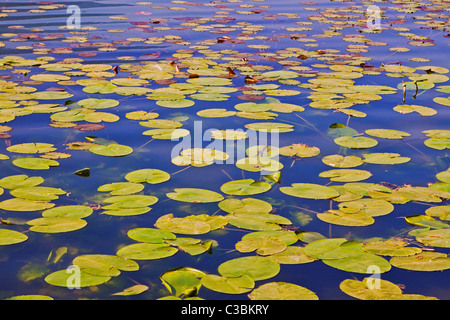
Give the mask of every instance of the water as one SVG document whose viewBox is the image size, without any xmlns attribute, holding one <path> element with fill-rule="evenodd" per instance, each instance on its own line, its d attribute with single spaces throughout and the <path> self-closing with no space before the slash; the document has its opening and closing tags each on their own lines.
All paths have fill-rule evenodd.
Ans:
<svg viewBox="0 0 450 320">
<path fill-rule="evenodd" d="M 68 1 L 63 4 L 81 7 L 81 30 L 71 31 L 64 28 L 69 14 L 64 7 L 45 7 L 50 4 L 27 1 L 2 3 L 5 16 L 0 19 L 1 40 L 6 45 L 0 49 L 1 57 L 16 56 L 32 59 L 45 56 L 55 57 L 54 62 L 72 58 L 84 58 L 83 64 L 138 65 L 146 61 L 157 61 L 171 58 L 182 50 L 191 50 L 194 57 L 206 57 L 223 67 L 234 53 L 250 53 L 249 62 L 277 70 L 283 69 L 283 65 L 268 58 L 274 54 L 284 54 L 287 47 L 309 50 L 338 50 L 342 54 L 354 43 L 341 41 L 345 35 L 364 35 L 373 42 L 383 42 L 388 45 L 372 45 L 356 53 L 368 58 L 367 63 L 376 66 L 399 62 L 410 67 L 430 66 L 447 67 L 448 38 L 443 36 L 449 31 L 422 28 L 413 17 L 418 16 L 446 22 L 449 4 L 428 2 L 433 8 L 441 5 L 445 10 L 431 13 L 419 10 L 416 14 L 401 10 L 401 4 L 382 3 L 382 9 L 387 9 L 383 33 L 359 33 L 366 8 L 360 1 L 350 2 L 317 1 L 313 4 L 283 0 L 274 2 L 264 1 L 193 3 L 154 1 L 150 4 L 121 1 Z M 0 162 L 0 178 L 15 174 L 39 175 L 45 179 L 45 185 L 64 189 L 71 194 L 54 201 L 57 205 L 98 204 L 103 196 L 97 189 L 100 185 L 124 181 L 125 173 L 144 168 L 157 168 L 173 174 L 168 182 L 158 185 L 146 185 L 143 193 L 157 196 L 159 200 L 146 215 L 121 217 L 103 215 L 99 209 L 85 219 L 88 223 L 85 228 L 73 232 L 50 234 L 29 231 L 28 224 L 5 227 L 25 233 L 30 238 L 23 243 L 0 247 L 0 298 L 30 294 L 48 295 L 56 299 L 122 299 L 111 295 L 137 283 L 148 285 L 149 291 L 126 299 L 157 299 L 169 294 L 159 278 L 162 273 L 176 267 L 187 266 L 217 275 L 217 267 L 225 261 L 245 255 L 234 250 L 234 246 L 248 230 L 231 227 L 194 237 L 203 240 L 214 239 L 219 245 L 210 252 L 195 257 L 181 251 L 167 259 L 139 261 L 140 271 L 123 273 L 100 286 L 74 290 L 53 286 L 43 281 L 46 275 L 69 266 L 74 258 L 83 254 L 115 254 L 120 247 L 133 243 L 125 233 L 135 227 L 153 227 L 158 218 L 171 212 L 180 218 L 192 214 L 212 214 L 218 211 L 217 204 L 192 204 L 170 200 L 165 196 L 175 188 L 203 188 L 218 192 L 223 183 L 244 178 L 260 179 L 259 173 L 241 171 L 232 164 L 183 169 L 171 163 L 170 153 L 176 142 L 168 140 L 152 140 L 141 133 L 147 129 L 124 116 L 130 111 L 143 110 L 157 112 L 160 119 L 182 117 L 183 128 L 193 131 L 195 121 L 202 121 L 203 129 L 243 129 L 246 124 L 261 121 L 237 117 L 221 118 L 202 118 L 195 113 L 206 108 L 225 108 L 231 111 L 237 103 L 247 102 L 237 98 L 240 92 L 230 93 L 230 100 L 213 102 L 196 100 L 194 106 L 183 109 L 162 108 L 143 96 L 124 96 L 113 93 L 100 95 L 83 92 L 81 86 L 49 82 L 35 86 L 41 91 L 54 87 L 62 88 L 74 95 L 67 100 L 77 101 L 93 97 L 120 100 L 119 108 L 102 110 L 120 116 L 119 122 L 105 124 L 105 129 L 93 132 L 49 127 L 51 114 L 31 114 L 3 124 L 12 127 L 11 138 L 0 140 L 0 153 L 12 155 L 6 151 L 6 146 L 30 142 L 52 143 L 61 152 L 69 152 L 73 157 L 59 160 L 61 166 L 45 171 L 35 171 L 18 168 L 9 160 Z M 390 128 L 408 132 L 412 136 L 404 140 L 378 139 L 380 143 L 369 152 L 397 152 L 413 160 L 403 165 L 364 165 L 357 169 L 370 170 L 373 176 L 364 182 L 387 182 L 399 185 L 425 186 L 436 181 L 435 175 L 449 167 L 448 152 L 425 147 L 423 130 L 449 128 L 450 115 L 446 106 L 433 102 L 434 97 L 448 95 L 432 90 L 420 90 L 416 100 L 408 89 L 405 103 L 432 107 L 438 112 L 436 116 L 425 117 L 415 114 L 400 114 L 391 109 L 402 102 L 402 89 L 391 95 L 384 95 L 382 100 L 351 107 L 367 114 L 366 118 L 349 118 L 341 113 L 309 107 L 311 90 L 303 86 L 280 84 L 280 88 L 300 91 L 300 95 L 275 97 L 283 102 L 304 106 L 305 112 L 281 113 L 272 121 L 293 124 L 296 131 L 280 134 L 280 146 L 301 143 L 320 148 L 320 156 L 296 161 L 286 157 L 279 158 L 283 165 L 281 185 L 274 185 L 270 191 L 253 197 L 273 203 L 277 214 L 292 220 L 294 226 L 303 230 L 318 232 L 328 237 L 345 237 L 359 241 L 380 237 L 406 236 L 413 227 L 405 223 L 403 216 L 422 213 L 432 204 L 412 202 L 396 206 L 390 215 L 375 218 L 375 224 L 365 227 L 348 227 L 328 224 L 318 219 L 313 212 L 324 212 L 330 208 L 330 201 L 301 199 L 287 196 L 279 191 L 279 187 L 301 182 L 328 184 L 328 179 L 318 177 L 319 173 L 331 169 L 320 161 L 320 157 L 336 153 L 362 156 L 367 150 L 345 150 L 336 145 L 326 133 L 332 123 L 343 123 L 361 133 L 370 128 Z M 281 272 L 273 278 L 257 282 L 256 287 L 271 281 L 282 281 L 301 285 L 315 292 L 320 299 L 351 299 L 339 289 L 339 283 L 346 279 L 363 279 L 365 275 L 341 271 L 317 261 L 307 264 L 281 266 Z M 404 293 L 415 293 L 445 299 L 450 298 L 448 272 L 419 272 L 393 268 L 381 278 L 404 286 Z M 134 148 L 133 154 L 122 158 L 101 157 L 86 151 L 66 150 L 65 143 L 84 141 L 86 136 L 98 136 Z M 398 86 L 402 79 L 381 74 L 354 79 L 355 84 Z M 435 45 L 430 47 L 411 46 L 395 27 L 409 28 L 411 33 L 432 39 Z M 35 74 L 48 72 L 36 67 L 22 67 L 31 70 L 26 76 L 6 69 L 0 71 L 7 81 L 21 82 Z M 288 55 L 286 59 L 320 72 L 329 61 L 320 58 L 301 60 Z M 202 288 L 198 296 L 205 299 L 247 299 L 246 294 L 232 296 Z M 40 212 L 13 212 L 0 210 L 1 219 L 18 218 L 28 220 L 40 217 Z M 41 266 L 43 273 L 32 280 L 24 281 L 17 276 L 29 265 Z M 67 246 L 68 252 L 56 264 L 48 261 L 50 251 Z M 172 42 L 144 43 L 147 38 L 182 39 L 181 45 Z M 89 178 L 75 176 L 73 172 L 86 167 L 92 170 Z M 330 29 L 343 34 L 327 38 L 317 36 Z M 295 211 L 301 211 L 310 218 L 304 222 L 295 220 Z M 217 43 L 216 38 L 229 35 L 235 43 Z M 245 86 L 244 75 L 232 80 L 234 86 Z M 316 20 L 319 14 L 338 19 L 333 22 Z M 40 35 L 17 43 L 21 35 L 30 33 Z M 152 89 L 167 87 L 152 81 L 146 87 Z M 347 19 L 358 21 L 351 27 L 341 27 Z M 193 28 L 192 21 L 202 21 L 203 30 Z M 393 47 L 407 47 L 408 52 L 389 51 Z M 413 62 L 409 58 L 428 58 L 429 62 Z M 32 48 L 46 48 L 48 52 L 37 54 Z M 310 77 L 295 78 L 305 85 Z M 448 253 L 448 248 L 435 248 L 439 252 Z M 128 77 L 128 73 L 120 72 L 116 77 Z M 6 190 L 0 200 L 6 200 L 9 196 Z M 216 54 L 219 50 L 234 50 L 226 53 Z M 81 75 L 70 80 L 89 78 Z M 66 48 L 60 54 L 56 48 Z M 342 16 L 329 16 L 331 12 Z M 122 44 L 116 40 L 129 40 Z"/>
</svg>

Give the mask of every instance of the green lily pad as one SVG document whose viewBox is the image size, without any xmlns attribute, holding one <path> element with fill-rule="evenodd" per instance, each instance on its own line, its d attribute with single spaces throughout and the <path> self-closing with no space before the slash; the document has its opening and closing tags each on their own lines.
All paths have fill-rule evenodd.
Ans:
<svg viewBox="0 0 450 320">
<path fill-rule="evenodd" d="M 281 187 L 280 190 L 281 192 L 295 197 L 311 199 L 331 199 L 339 196 L 339 192 L 334 189 L 333 188 L 316 184 L 306 183 L 293 183 L 291 187 Z"/>
<path fill-rule="evenodd" d="M 18 158 L 12 161 L 12 163 L 16 166 L 20 168 L 32 170 L 47 170 L 51 168 L 49 167 L 55 167 L 59 166 L 59 162 L 55 161 L 55 160 L 39 158 Z"/>
<path fill-rule="evenodd" d="M 165 258 L 169 257 L 177 253 L 178 249 L 172 247 L 168 244 L 162 243 L 163 244 L 141 243 L 136 243 L 120 248 L 116 253 L 118 256 L 129 259 L 134 260 L 153 260 Z"/>
<path fill-rule="evenodd" d="M 437 252 L 422 252 L 413 256 L 401 257 L 395 257 L 391 258 L 390 263 L 397 268 L 416 271 L 429 271 L 427 272 L 436 271 L 440 271 L 450 269 L 450 258 L 448 258 L 446 254 Z"/>
<path fill-rule="evenodd" d="M 237 113 L 234 111 L 230 111 L 226 109 L 220 108 L 210 108 L 212 109 L 207 109 L 201 110 L 197 112 L 197 115 L 201 117 L 212 118 L 218 118 L 234 116 Z"/>
<path fill-rule="evenodd" d="M 450 106 L 450 97 L 436 97 L 432 99 L 434 100 L 433 101 L 439 104 L 446 106 Z"/>
<path fill-rule="evenodd" d="M 262 285 L 252 291 L 249 295 L 251 300 L 319 300 L 318 296 L 312 291 L 308 289 L 298 285 L 290 283 L 282 282 L 271 282 Z"/>
<path fill-rule="evenodd" d="M 30 230 L 32 231 L 44 233 L 59 233 L 75 231 L 85 227 L 88 223 L 84 220 L 79 218 L 57 217 L 45 217 L 43 218 L 39 218 L 28 221 L 27 224 L 31 225 Z"/>
<path fill-rule="evenodd" d="M 432 116 L 437 114 L 437 112 L 435 109 L 428 107 L 417 105 L 398 105 L 393 108 L 396 112 L 403 114 L 407 114 L 415 112 L 422 116 Z"/>
<path fill-rule="evenodd" d="M 348 182 L 359 181 L 367 179 L 373 175 L 368 171 L 367 170 L 347 169 L 334 169 L 332 170 L 324 171 L 319 174 L 319 177 L 329 178 L 331 180 L 329 181 L 344 182 Z"/>
<path fill-rule="evenodd" d="M 114 196 L 104 199 L 103 202 L 111 205 L 101 207 L 106 210 L 128 209 L 141 208 L 153 205 L 158 201 L 158 198 L 154 196 L 144 195 L 117 195 L 119 196 Z"/>
<path fill-rule="evenodd" d="M 446 205 L 442 206 L 437 206 L 431 207 L 425 210 L 425 213 L 430 216 L 434 217 L 438 217 L 440 220 L 449 221 L 450 221 L 450 205 Z"/>
<path fill-rule="evenodd" d="M 135 271 L 139 269 L 139 265 L 135 261 L 121 257 L 113 255 L 90 254 L 78 256 L 74 259 L 72 263 L 80 268 L 81 271 L 90 274 L 98 276 L 116 276 L 120 275 L 120 270 L 125 271 Z"/>
<path fill-rule="evenodd" d="M 207 233 L 211 231 L 211 225 L 205 221 L 200 220 L 195 218 L 194 216 L 182 218 L 175 218 L 172 214 L 168 214 L 161 217 L 156 221 L 155 226 L 160 229 L 173 233 L 194 235 Z"/>
<path fill-rule="evenodd" d="M 227 261 L 218 266 L 218 271 L 222 276 L 231 278 L 238 277 L 245 275 L 250 276 L 254 281 L 265 280 L 273 277 L 277 275 L 280 271 L 280 267 L 278 263 L 271 259 L 267 257 L 254 256 L 244 257 L 232 259 Z"/>
<path fill-rule="evenodd" d="M 437 298 L 410 294 L 403 294 L 400 287 L 389 281 L 382 279 L 375 279 L 368 277 L 370 278 L 365 278 L 361 281 L 353 279 L 347 279 L 341 282 L 339 288 L 348 295 L 357 299 L 364 300 L 437 300 Z"/>
<path fill-rule="evenodd" d="M 255 283 L 252 277 L 248 275 L 244 275 L 237 277 L 222 277 L 217 275 L 207 274 L 202 277 L 201 282 L 202 286 L 211 290 L 218 292 L 229 294 L 240 294 L 251 291 L 254 287 Z"/>
<path fill-rule="evenodd" d="M 93 213 L 93 209 L 92 208 L 88 206 L 78 205 L 68 205 L 66 206 L 61 206 L 52 208 L 44 211 L 42 214 L 43 217 L 59 217 L 80 218 L 84 218 L 89 216 Z"/>
<path fill-rule="evenodd" d="M 126 296 L 137 295 L 146 291 L 150 288 L 149 287 L 144 285 L 136 285 L 131 287 L 130 287 L 123 290 L 123 291 L 112 294 L 112 295 L 119 296 Z"/>
<path fill-rule="evenodd" d="M 199 270 L 193 268 L 187 267 L 182 267 L 178 268 L 172 269 L 163 273 L 160 278 L 163 284 L 169 291 L 169 292 L 175 296 L 186 296 L 184 297 L 196 296 L 201 287 L 201 280 L 205 275 L 205 273 Z"/>
<path fill-rule="evenodd" d="M 274 172 L 279 171 L 284 167 L 281 163 L 275 160 L 269 158 L 261 157 L 248 157 L 239 160 L 236 162 L 236 166 L 241 169 L 246 171 L 255 172 Z"/>
<path fill-rule="evenodd" d="M 374 139 L 366 137 L 365 137 L 340 136 L 342 137 L 335 138 L 334 141 L 337 144 L 341 146 L 353 149 L 365 149 L 373 147 L 377 145 L 378 141 Z"/>
<path fill-rule="evenodd" d="M 322 213 L 317 214 L 317 218 L 325 222 L 338 225 L 349 226 L 367 226 L 372 224 L 376 221 L 372 217 L 361 211 L 354 213 L 346 213 L 339 210 L 329 210 L 328 212 Z"/>
<path fill-rule="evenodd" d="M 439 221 L 428 215 L 408 215 L 404 218 L 406 222 L 412 225 L 426 227 L 437 229 L 446 228 L 450 228 L 450 225 L 444 222 Z"/>
<path fill-rule="evenodd" d="M 230 195 L 253 195 L 263 193 L 270 190 L 271 186 L 267 183 L 262 181 L 256 181 L 252 179 L 244 179 L 240 180 L 234 180 L 223 184 L 220 189 L 224 193 Z"/>
<path fill-rule="evenodd" d="M 263 256 L 268 255 L 279 253 L 285 250 L 287 246 L 285 242 L 277 238 L 268 236 L 258 236 L 256 237 L 244 238 L 240 241 L 236 243 L 235 247 L 237 251 L 245 253 L 256 251 L 256 253 Z"/>
<path fill-rule="evenodd" d="M 29 187 L 33 187 L 38 185 L 44 182 L 44 179 L 41 177 L 29 177 L 26 175 L 14 175 L 6 177 L 5 177 L 0 180 L 0 187 L 7 189 L 25 188 Z"/>
<path fill-rule="evenodd" d="M 230 213 L 269 213 L 272 209 L 272 205 L 265 201 L 259 199 L 249 198 L 239 199 L 233 198 L 229 198 L 222 201 L 218 204 L 219 208 L 224 211 Z"/>
<path fill-rule="evenodd" d="M 179 201 L 195 203 L 205 203 L 222 201 L 224 198 L 223 196 L 216 192 L 204 189 L 192 188 L 177 188 L 171 193 L 167 193 L 166 196 L 171 199 Z"/>
<path fill-rule="evenodd" d="M 45 210 L 51 208 L 55 206 L 55 204 L 41 201 L 36 201 L 24 199 L 17 198 L 13 198 L 0 202 L 0 209 L 11 211 L 25 212 Z"/>
<path fill-rule="evenodd" d="M 310 257 L 305 254 L 304 249 L 303 247 L 293 246 L 288 246 L 284 251 L 276 254 L 271 255 L 270 258 L 276 261 L 280 264 L 300 264 L 309 263 L 317 260 L 317 259 Z"/>
<path fill-rule="evenodd" d="M 28 236 L 20 232 L 12 230 L 4 229 L 0 229 L 0 245 L 10 245 L 20 243 L 25 241 L 28 240 Z"/>
<path fill-rule="evenodd" d="M 95 145 L 89 148 L 89 151 L 95 154 L 103 156 L 112 157 L 122 157 L 130 154 L 134 151 L 131 147 L 123 145 L 117 144 L 110 144 L 108 145 Z"/>
<path fill-rule="evenodd" d="M 290 225 L 293 223 L 288 219 L 278 215 L 266 213 L 234 213 L 236 214 L 231 214 L 225 217 L 228 219 L 228 223 L 239 228 L 247 229 L 257 231 L 266 231 L 281 230 L 281 225 Z"/>
<path fill-rule="evenodd" d="M 52 297 L 44 295 L 17 295 L 19 296 L 14 296 L 4 299 L 7 300 L 45 300 L 54 300 Z"/>
<path fill-rule="evenodd" d="M 138 183 L 126 182 L 116 182 L 118 183 L 113 183 L 107 184 L 100 186 L 97 190 L 101 192 L 110 192 L 111 195 L 128 195 L 137 193 L 143 190 L 144 189 L 144 185 Z"/>
<path fill-rule="evenodd" d="M 158 184 L 169 180 L 171 175 L 164 171 L 157 169 L 141 169 L 139 170 L 133 171 L 128 173 L 125 177 L 126 180 L 130 182 L 137 183 L 143 183 L 145 182 L 151 184 Z"/>
<path fill-rule="evenodd" d="M 427 246 L 437 247 L 450 248 L 450 229 L 431 229 L 426 228 L 410 231 L 409 235 L 415 236 L 416 240 L 421 243 Z"/>
<path fill-rule="evenodd" d="M 363 154 L 364 160 L 364 162 L 374 164 L 402 164 L 410 161 L 412 159 L 408 157 L 403 157 L 399 155 L 401 154 L 395 153 L 371 153 L 369 154 Z"/>
<path fill-rule="evenodd" d="M 366 243 L 362 246 L 362 250 L 369 253 L 386 256 L 408 256 L 417 254 L 423 251 L 422 249 L 415 247 L 408 247 L 408 243 L 400 240 L 387 240 L 385 241 L 373 241 Z"/>
<path fill-rule="evenodd" d="M 332 167 L 343 168 L 349 168 L 356 167 L 362 165 L 364 161 L 359 157 L 355 156 L 348 156 L 334 155 L 330 155 L 322 158 L 322 162 Z"/>
<path fill-rule="evenodd" d="M 134 228 L 127 232 L 128 237 L 136 241 L 142 242 L 153 243 L 163 243 L 167 240 L 175 240 L 176 236 L 172 233 L 168 231 L 152 228 Z"/>
<path fill-rule="evenodd" d="M 443 150 L 450 149 L 450 138 L 432 138 L 425 140 L 424 143 L 427 147 L 438 150 Z"/>
<path fill-rule="evenodd" d="M 152 139 L 171 140 L 176 140 L 183 137 L 190 135 L 190 131 L 186 129 L 153 129 L 145 131 L 141 134 L 152 137 Z"/>
<path fill-rule="evenodd" d="M 365 131 L 365 133 L 371 136 L 387 139 L 404 139 L 402 138 L 407 137 L 411 136 L 409 133 L 402 131 L 390 129 L 369 129 Z"/>
<path fill-rule="evenodd" d="M 48 283 L 52 285 L 63 287 L 67 288 L 71 286 L 76 287 L 83 287 L 96 286 L 104 283 L 110 280 L 112 278 L 108 276 L 98 276 L 90 274 L 81 271 L 73 273 L 69 272 L 65 268 L 64 270 L 60 270 L 52 273 L 46 276 L 44 280 Z M 79 282 L 73 279 L 74 276 L 79 276 Z"/>
<path fill-rule="evenodd" d="M 78 101 L 79 105 L 85 108 L 92 109 L 105 109 L 114 107 L 120 104 L 119 103 L 118 101 L 113 99 L 105 99 L 87 98 L 89 99 L 85 99 Z"/>
<path fill-rule="evenodd" d="M 294 156 L 302 158 L 312 157 L 316 156 L 320 153 L 320 149 L 316 147 L 312 146 L 308 146 L 303 144 L 291 144 L 293 145 L 283 147 L 279 149 L 279 153 L 282 155 L 292 157 Z"/>
<path fill-rule="evenodd" d="M 363 198 L 365 199 L 360 199 L 352 201 L 343 202 L 338 205 L 340 211 L 348 213 L 357 213 L 361 211 L 367 214 L 372 217 L 381 216 L 386 215 L 390 213 L 394 210 L 394 206 L 389 202 L 385 200 L 379 199 L 369 199 Z"/>
<path fill-rule="evenodd" d="M 10 152 L 25 154 L 30 154 L 45 153 L 55 151 L 56 149 L 53 144 L 43 143 L 24 143 L 22 144 L 14 145 L 6 149 Z"/>
<path fill-rule="evenodd" d="M 294 131 L 293 126 L 288 124 L 283 123 L 269 122 L 260 122 L 258 123 L 252 123 L 245 125 L 245 128 L 252 130 L 264 132 L 276 132 L 281 133 Z"/>
</svg>

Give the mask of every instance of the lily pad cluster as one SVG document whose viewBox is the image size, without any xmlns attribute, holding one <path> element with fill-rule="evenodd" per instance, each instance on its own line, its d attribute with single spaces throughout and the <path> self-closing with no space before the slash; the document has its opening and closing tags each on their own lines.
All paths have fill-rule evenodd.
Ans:
<svg viewBox="0 0 450 320">
<path fill-rule="evenodd" d="M 99 25 L 88 18 L 78 30 L 69 28 L 59 11 L 68 5 L 48 2 L 31 3 L 28 10 L 12 5 L 0 12 L 0 24 L 9 30 L 2 34 L 0 64 L 0 242 L 10 263 L 25 245 L 40 247 L 43 243 L 90 241 L 96 236 L 111 250 L 102 253 L 88 247 L 53 248 L 47 260 L 28 264 L 17 272 L 20 281 L 43 279 L 35 295 L 18 293 L 9 299 L 52 299 L 60 294 L 51 286 L 88 288 L 76 297 L 92 297 L 113 290 L 108 297 L 140 295 L 154 299 L 203 299 L 213 293 L 226 299 L 235 294 L 254 300 L 283 299 L 320 299 L 314 287 L 304 288 L 300 280 L 279 281 L 276 276 L 293 266 L 300 276 L 304 264 L 314 264 L 348 273 L 348 279 L 336 284 L 344 294 L 357 299 L 438 299 L 407 291 L 387 279 L 391 271 L 448 272 L 449 225 L 450 173 L 447 151 L 450 147 L 450 133 L 444 121 L 449 109 L 449 69 L 427 58 L 427 52 L 445 50 L 448 37 L 446 5 L 438 1 L 390 1 L 381 9 L 382 23 L 373 29 L 367 25 L 367 3 L 330 1 L 330 7 L 314 2 L 300 2 L 292 12 L 285 12 L 283 4 L 254 1 L 247 3 L 232 0 L 206 3 L 182 1 L 137 2 L 124 8 L 124 13 L 100 17 L 112 23 Z M 229 150 L 196 145 L 171 153 L 177 141 L 195 139 L 194 121 L 201 121 L 209 141 L 236 146 L 242 143 L 246 147 L 237 160 Z M 43 23 L 38 27 L 19 25 L 22 14 L 43 20 L 51 16 L 62 23 L 57 32 Z M 252 144 L 252 135 L 279 134 L 280 145 Z M 367 238 L 359 233 L 372 227 L 385 229 L 381 237 Z M 119 227 L 117 235 L 102 238 L 109 226 Z M 144 283 L 133 280 L 133 272 L 146 274 Z M 400 182 L 394 180 L 406 172 L 415 174 Z M 401 224 L 401 232 L 387 224 L 392 220 Z M 38 294 L 43 282 L 49 295 Z M 374 272 L 386 279 L 366 277 Z M 328 236 L 316 231 L 328 227 Z M 431 180 L 427 175 L 431 167 L 435 172 Z M 199 186 L 197 182 L 208 178 L 209 182 Z M 30 174 L 36 170 L 42 173 L 42 177 Z M 95 190 L 87 191 L 94 179 Z"/>
</svg>

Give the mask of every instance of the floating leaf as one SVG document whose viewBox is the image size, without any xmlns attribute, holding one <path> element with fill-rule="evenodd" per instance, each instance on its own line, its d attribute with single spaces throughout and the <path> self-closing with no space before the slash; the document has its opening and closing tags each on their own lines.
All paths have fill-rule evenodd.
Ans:
<svg viewBox="0 0 450 320">
<path fill-rule="evenodd" d="M 119 296 L 128 296 L 141 294 L 149 289 L 149 287 L 144 285 L 137 285 L 130 287 L 123 290 L 123 291 L 112 294 L 112 295 Z"/>
<path fill-rule="evenodd" d="M 298 285 L 290 283 L 282 282 L 270 282 L 260 286 L 252 291 L 249 295 L 251 300 L 319 300 L 318 296 L 312 291 L 308 289 Z"/>
<path fill-rule="evenodd" d="M 387 139 L 404 139 L 402 138 L 407 137 L 411 136 L 409 133 L 402 131 L 390 129 L 369 129 L 365 131 L 365 133 L 371 136 Z"/>
<path fill-rule="evenodd" d="M 232 259 L 227 261 L 223 263 L 218 267 L 218 271 L 222 276 L 226 277 L 230 277 L 234 278 L 246 275 L 250 276 L 255 281 L 263 280 L 271 278 L 277 275 L 280 271 L 280 267 L 278 263 L 271 259 L 267 257 L 253 256 L 248 257 L 244 257 Z"/>
<path fill-rule="evenodd" d="M 59 162 L 55 161 L 55 160 L 39 158 L 18 158 L 12 161 L 12 163 L 16 166 L 20 168 L 34 170 L 47 170 L 51 168 L 49 167 L 55 167 L 59 166 Z"/>
<path fill-rule="evenodd" d="M 157 229 L 151 228 L 135 228 L 128 231 L 127 234 L 131 239 L 141 242 L 156 243 L 163 243 L 167 240 L 175 240 L 176 236 L 172 233 L 168 231 L 164 230 Z"/>
<path fill-rule="evenodd" d="M 387 240 L 385 241 L 372 241 L 364 244 L 362 248 L 366 252 L 379 255 L 390 256 L 408 256 L 417 254 L 423 251 L 422 249 L 415 247 L 408 247 L 406 242 L 398 240 Z"/>
<path fill-rule="evenodd" d="M 202 277 L 201 282 L 202 286 L 214 291 L 229 294 L 241 294 L 250 291 L 254 288 L 255 283 L 252 277 L 248 275 L 244 275 L 237 277 L 223 277 L 211 274 L 207 274 Z"/>
<path fill-rule="evenodd" d="M 166 258 L 171 256 L 177 253 L 178 249 L 174 248 L 167 244 L 160 244 L 142 243 L 130 244 L 132 245 L 125 246 L 119 249 L 116 254 L 121 257 L 134 260 L 152 260 Z"/>
<path fill-rule="evenodd" d="M 200 289 L 201 285 L 201 280 L 205 274 L 205 273 L 199 270 L 192 268 L 186 267 L 182 267 L 169 270 L 162 274 L 160 278 L 163 284 L 173 295 L 178 296 L 187 296 L 185 297 L 195 296 Z"/>
<path fill-rule="evenodd" d="M 116 182 L 118 183 L 113 183 L 107 184 L 100 186 L 97 190 L 101 192 L 110 192 L 111 195 L 128 195 L 137 193 L 143 190 L 144 189 L 144 185 L 138 183 L 126 182 Z"/>
<path fill-rule="evenodd" d="M 366 137 L 365 137 L 342 136 L 335 139 L 334 140 L 335 143 L 341 146 L 354 149 L 364 149 L 373 147 L 377 145 L 378 143 L 379 142 L 374 139 Z"/>
<path fill-rule="evenodd" d="M 361 281 L 353 279 L 347 279 L 341 282 L 339 288 L 348 295 L 361 300 L 424 300 L 437 300 L 433 297 L 427 297 L 419 295 L 413 295 L 403 294 L 401 288 L 393 283 L 383 279 L 375 279 L 368 277 L 370 278 L 365 278 Z"/>
<path fill-rule="evenodd" d="M 55 204 L 41 201 L 36 201 L 24 199 L 14 198 L 12 199 L 5 200 L 1 202 L 0 203 L 0 209 L 11 211 L 25 212 L 34 211 L 38 211 L 47 209 L 51 208 L 55 206 Z"/>
<path fill-rule="evenodd" d="M 0 180 L 0 187 L 7 189 L 25 188 L 29 187 L 33 187 L 38 185 L 44 182 L 44 179 L 41 177 L 29 177 L 26 175 L 12 175 L 14 176 L 5 177 Z"/>
<path fill-rule="evenodd" d="M 356 167 L 362 165 L 364 161 L 359 157 L 355 156 L 348 156 L 334 155 L 330 155 L 322 158 L 322 162 L 332 167 L 343 168 L 347 168 Z"/>
<path fill-rule="evenodd" d="M 241 180 L 236 180 L 225 183 L 220 188 L 223 193 L 231 195 L 253 195 L 263 193 L 270 190 L 271 186 L 267 183 L 262 181 L 256 181 L 252 179 L 245 179 Z"/>
<path fill-rule="evenodd" d="M 285 250 L 287 246 L 285 242 L 277 238 L 268 236 L 258 236 L 256 237 L 244 238 L 240 241 L 236 243 L 235 247 L 237 251 L 246 253 L 256 251 L 256 253 L 263 256 L 268 255 L 279 253 Z"/>
<path fill-rule="evenodd" d="M 364 170 L 350 169 L 334 169 L 332 170 L 324 171 L 319 174 L 319 177 L 329 178 L 332 181 L 340 182 L 344 182 L 359 181 L 367 179 L 373 175 L 368 171 Z"/>
<path fill-rule="evenodd" d="M 112 278 L 108 276 L 97 276 L 86 273 L 80 271 L 78 274 L 79 276 L 79 282 L 73 280 L 73 275 L 70 269 L 65 270 L 60 270 L 52 273 L 46 276 L 44 280 L 49 284 L 66 288 L 70 286 L 77 287 L 77 286 L 82 287 L 96 286 L 104 283 L 110 280 Z"/>
<path fill-rule="evenodd" d="M 280 187 L 280 191 L 284 193 L 295 197 L 311 199 L 331 199 L 339 196 L 339 192 L 334 189 L 333 188 L 316 184 L 306 183 L 293 183 L 291 187 Z"/>
<path fill-rule="evenodd" d="M 89 151 L 95 154 L 103 156 L 112 157 L 122 157 L 130 154 L 134 151 L 131 147 L 123 145 L 117 144 L 110 144 L 108 145 L 95 145 L 89 148 Z"/>
<path fill-rule="evenodd" d="M 356 213 L 346 213 L 339 210 L 329 210 L 328 212 L 322 213 L 317 214 L 317 218 L 325 222 L 338 225 L 349 226 L 367 226 L 372 224 L 375 222 L 373 218 L 365 213 L 361 211 Z"/>
<path fill-rule="evenodd" d="M 435 109 L 428 107 L 417 105 L 398 105 L 393 108 L 396 112 L 403 114 L 407 114 L 415 112 L 421 115 L 422 116 L 432 116 L 437 114 L 437 112 Z"/>
<path fill-rule="evenodd" d="M 25 154 L 30 154 L 45 153 L 53 151 L 57 150 L 56 149 L 53 144 L 43 143 L 23 143 L 25 144 L 14 145 L 6 149 L 10 152 Z"/>
<path fill-rule="evenodd" d="M 364 158 L 364 162 L 374 164 L 400 164 L 408 162 L 412 159 L 408 157 L 403 157 L 399 155 L 401 154 L 395 153 L 371 153 L 369 154 L 363 154 Z"/>
<path fill-rule="evenodd" d="M 141 169 L 139 170 L 133 171 L 128 173 L 125 177 L 126 180 L 130 182 L 137 183 L 143 183 L 145 182 L 151 184 L 158 184 L 169 180 L 171 175 L 164 171 L 157 169 Z"/>
<path fill-rule="evenodd" d="M 440 271 L 450 269 L 450 258 L 448 258 L 446 254 L 437 252 L 422 252 L 413 256 L 401 257 L 395 257 L 391 258 L 390 263 L 394 266 L 398 268 L 409 270 L 418 271 Z"/>
<path fill-rule="evenodd" d="M 28 240 L 28 236 L 20 232 L 12 230 L 4 229 L 0 229 L 0 245 L 10 245 L 20 243 L 25 241 Z"/>
<path fill-rule="evenodd" d="M 81 271 L 92 275 L 101 276 L 117 276 L 120 274 L 120 270 L 125 271 L 135 271 L 139 269 L 139 265 L 135 261 L 121 257 L 113 255 L 90 254 L 88 255 L 84 255 L 78 256 L 74 259 L 72 263 L 80 268 Z"/>
<path fill-rule="evenodd" d="M 204 189 L 190 188 L 177 188 L 171 193 L 165 194 L 171 199 L 179 201 L 196 203 L 200 203 L 217 202 L 223 200 L 223 196 L 216 192 Z"/>
</svg>

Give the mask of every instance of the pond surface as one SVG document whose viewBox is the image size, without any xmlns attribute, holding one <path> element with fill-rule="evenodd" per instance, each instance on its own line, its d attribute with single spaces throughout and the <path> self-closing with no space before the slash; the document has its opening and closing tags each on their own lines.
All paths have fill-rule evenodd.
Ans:
<svg viewBox="0 0 450 320">
<path fill-rule="evenodd" d="M 398 1 L 378 2 L 346 1 L 195 1 L 147 2 L 113 1 L 25 1 L 3 2 L 0 15 L 0 227 L 0 298 L 107 299 L 299 299 L 371 299 L 377 288 L 386 289 L 379 299 L 450 299 L 449 278 L 450 161 L 449 62 L 449 4 L 442 1 Z"/>
</svg>

